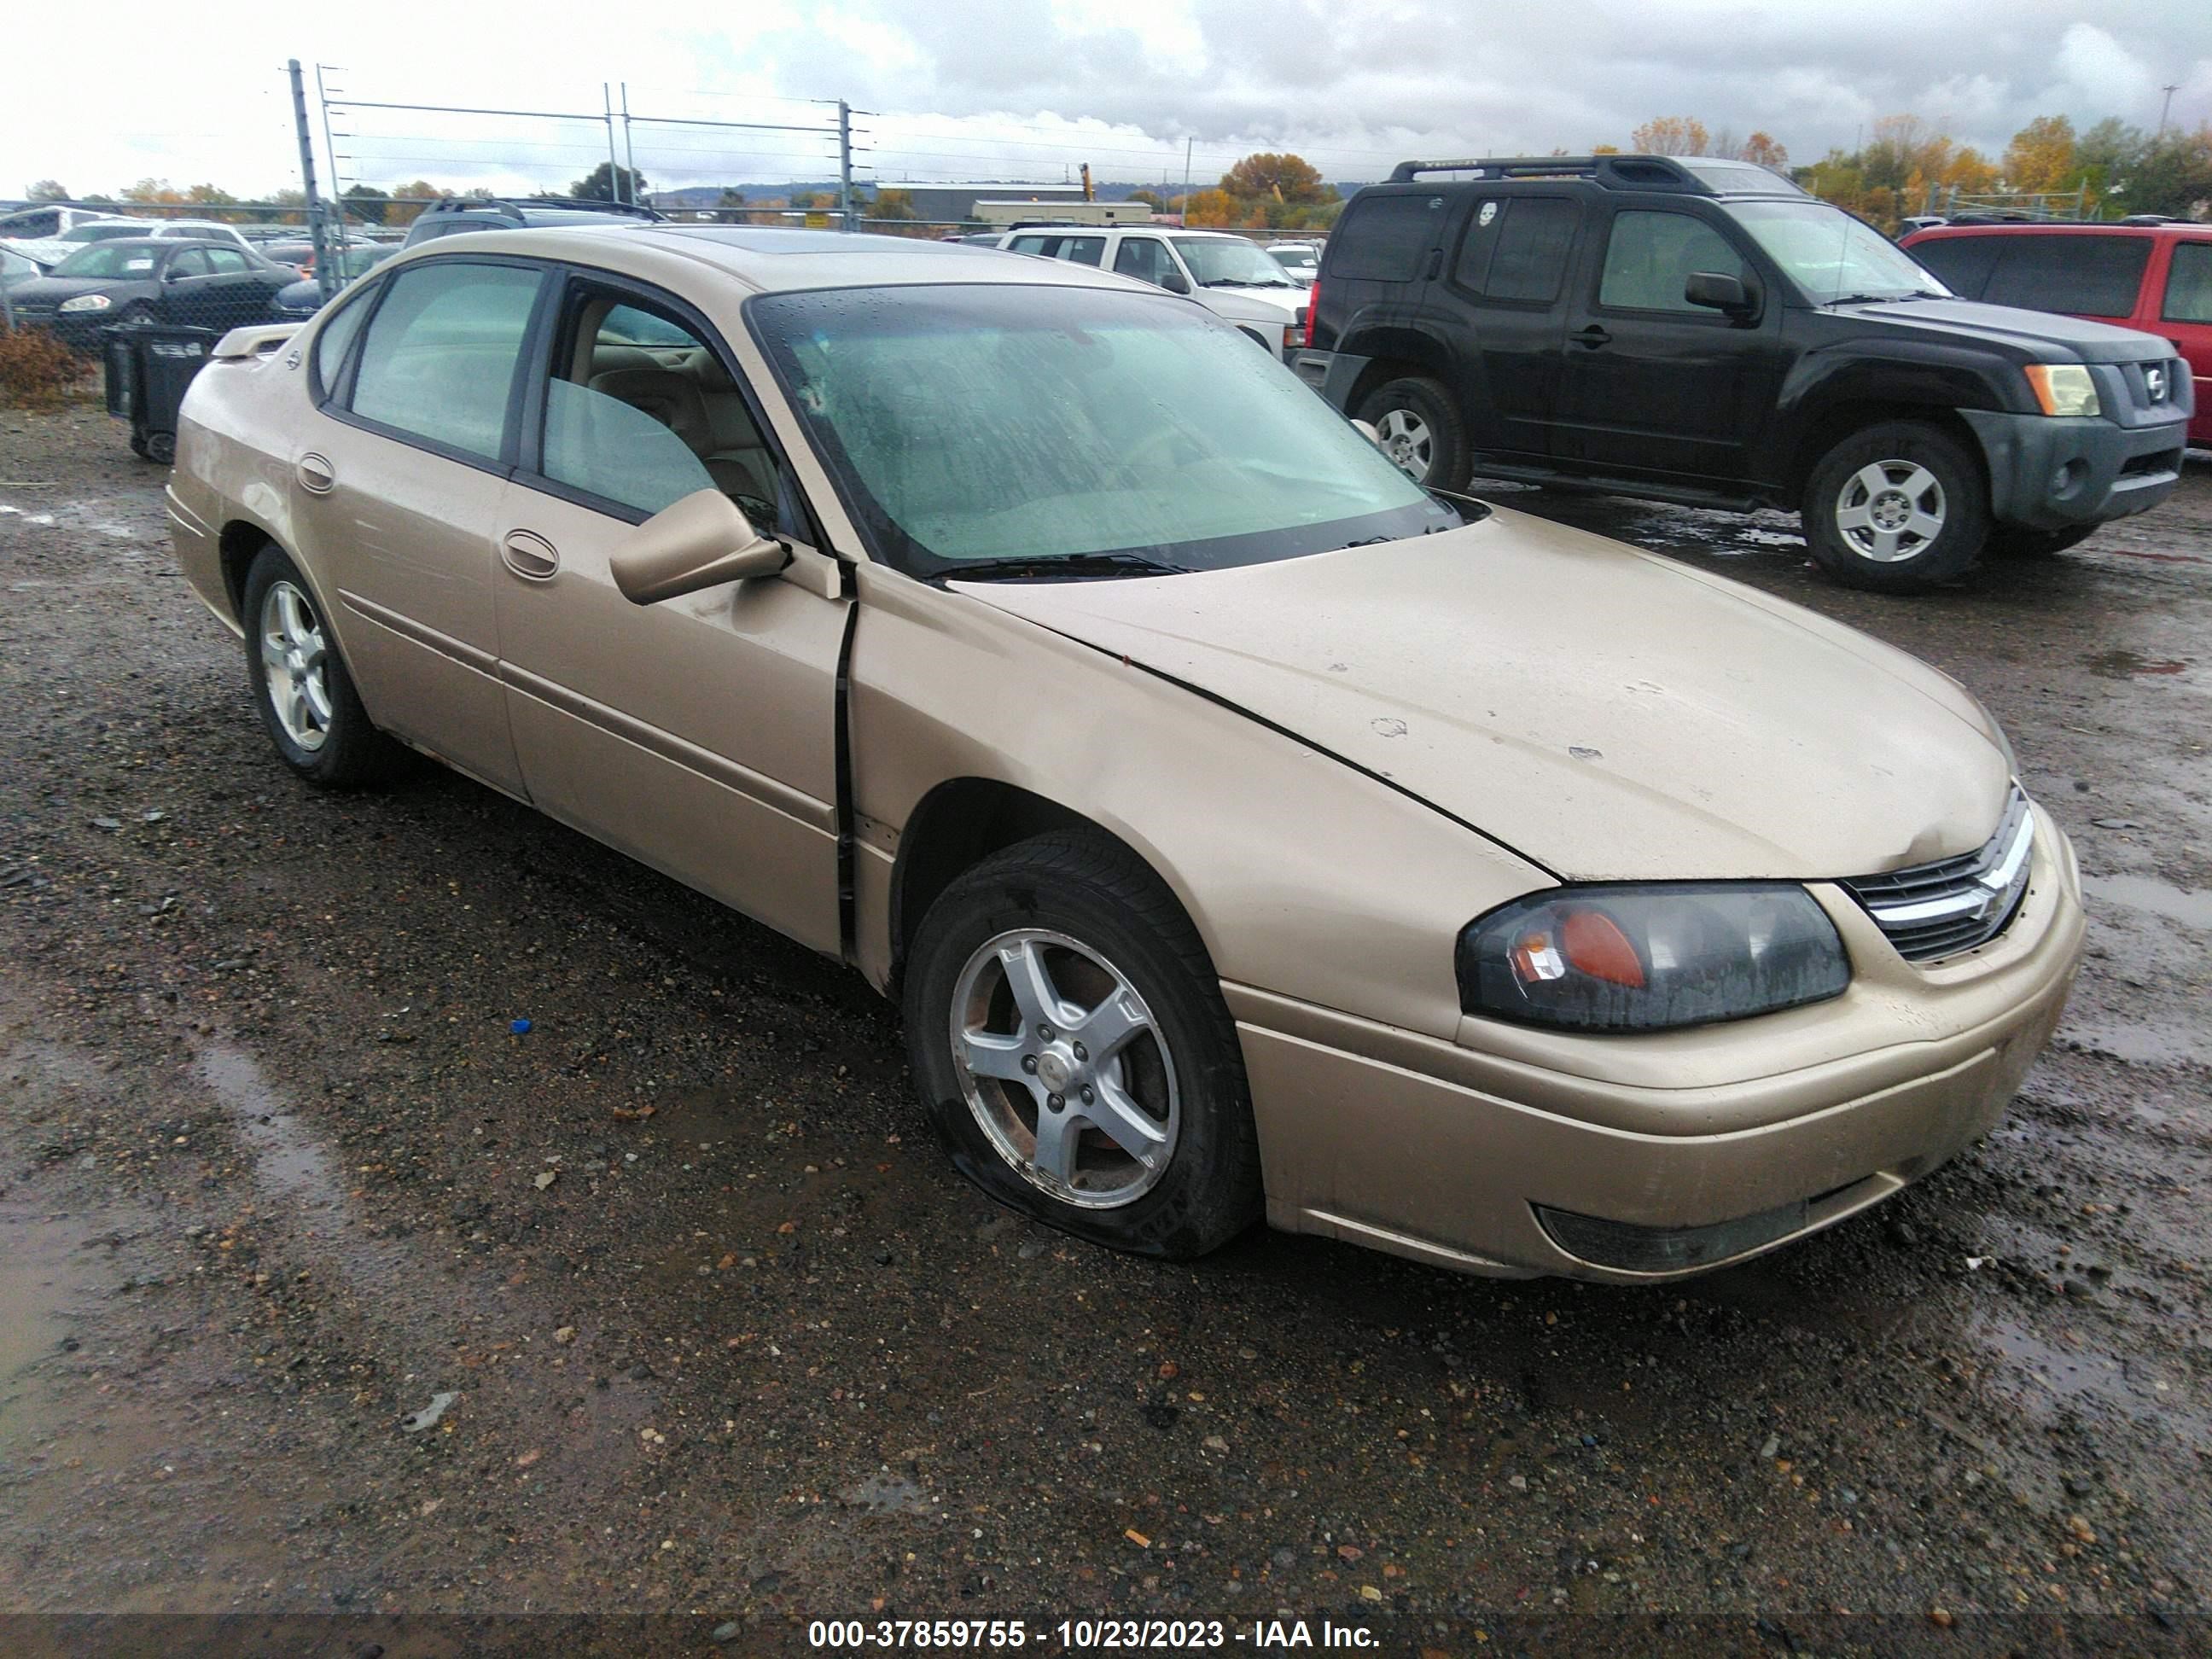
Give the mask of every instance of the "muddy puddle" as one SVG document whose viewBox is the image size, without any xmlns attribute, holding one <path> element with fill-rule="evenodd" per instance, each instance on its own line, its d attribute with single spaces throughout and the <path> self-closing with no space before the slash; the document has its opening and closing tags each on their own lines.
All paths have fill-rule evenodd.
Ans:
<svg viewBox="0 0 2212 1659">
<path fill-rule="evenodd" d="M 42 1406 L 58 1386 L 58 1366 L 80 1340 L 79 1333 L 101 1293 L 85 1254 L 88 1243 L 84 1224 L 40 1214 L 26 1206 L 0 1204 L 0 1449 L 21 1440 L 47 1425 Z"/>
</svg>

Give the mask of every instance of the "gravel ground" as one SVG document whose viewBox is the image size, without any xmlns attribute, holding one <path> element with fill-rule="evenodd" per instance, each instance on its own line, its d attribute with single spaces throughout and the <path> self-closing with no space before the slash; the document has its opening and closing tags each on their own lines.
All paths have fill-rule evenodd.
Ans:
<svg viewBox="0 0 2212 1659">
<path fill-rule="evenodd" d="M 2063 1030 L 1996 1134 L 1887 1206 L 1766 1260 L 1661 1291 L 1463 1279 L 1332 1243 L 1257 1232 L 1198 1265 L 1141 1263 L 1075 1244 L 999 1212 L 950 1174 L 907 1091 L 896 1016 L 855 977 L 476 786 L 436 772 L 385 796 L 319 796 L 281 770 L 250 712 L 239 648 L 186 591 L 166 545 L 156 471 L 91 406 L 0 422 L 0 1612 L 316 1615 L 281 1650 L 488 1650 L 522 1626 L 388 1625 L 384 1614 L 651 1614 L 625 1648 L 781 1652 L 816 1619 L 1146 1616 L 1227 1620 L 1232 1650 L 1279 1615 L 1367 1627 L 1392 1652 L 1667 1647 L 1693 1614 L 1708 1650 L 2188 1650 L 2212 1633 L 2212 1362 L 2205 1333 L 2212 1066 L 2212 458 L 2197 457 L 2175 501 L 2059 558 L 2002 562 L 1933 599 L 1847 594 L 1813 574 L 1789 523 L 1516 491 L 1511 503 L 1622 537 L 1804 602 L 1932 659 L 1993 707 L 2089 872 L 2091 953 Z M 67 1646 L 69 1626 L 19 1620 L 0 1647 Z"/>
</svg>

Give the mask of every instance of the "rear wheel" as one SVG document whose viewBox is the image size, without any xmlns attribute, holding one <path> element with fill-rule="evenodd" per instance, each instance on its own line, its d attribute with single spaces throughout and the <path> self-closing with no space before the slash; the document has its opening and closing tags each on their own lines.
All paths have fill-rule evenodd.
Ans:
<svg viewBox="0 0 2212 1659">
<path fill-rule="evenodd" d="M 1458 491 L 1466 488 L 1470 463 L 1463 423 L 1446 387 L 1425 376 L 1407 376 L 1381 385 L 1362 399 L 1355 416 L 1376 427 L 1378 447 L 1403 471 L 1422 487 Z"/>
<path fill-rule="evenodd" d="M 2021 526 L 2000 525 L 1990 530 L 1986 544 L 1989 552 L 2007 556 L 2029 557 L 2054 556 L 2075 546 L 2089 538 L 2099 526 L 2075 526 L 2057 531 L 2039 531 Z"/>
<path fill-rule="evenodd" d="M 1870 426 L 1840 441 L 1815 466 L 1801 514 L 1809 549 L 1824 570 L 1844 586 L 1895 593 L 1924 592 L 1965 573 L 1978 556 L 1989 531 L 1988 491 L 1979 465 L 1960 443 L 1940 428 L 1920 422 L 1899 421 Z"/>
<path fill-rule="evenodd" d="M 265 728 L 286 766 L 312 783 L 331 788 L 355 787 L 386 781 L 404 769 L 408 751 L 371 724 L 305 578 L 281 549 L 264 546 L 249 568 L 240 599 L 250 685 Z"/>
<path fill-rule="evenodd" d="M 1173 895 L 1139 859 L 1104 837 L 1058 834 L 1017 844 L 956 879 L 927 911 L 906 967 L 905 1020 L 911 1065 L 924 1104 L 957 1169 L 1000 1201 L 1077 1236 L 1122 1250 L 1172 1258 L 1198 1255 L 1227 1241 L 1259 1213 L 1259 1158 L 1237 1036 L 1202 944 Z"/>
</svg>

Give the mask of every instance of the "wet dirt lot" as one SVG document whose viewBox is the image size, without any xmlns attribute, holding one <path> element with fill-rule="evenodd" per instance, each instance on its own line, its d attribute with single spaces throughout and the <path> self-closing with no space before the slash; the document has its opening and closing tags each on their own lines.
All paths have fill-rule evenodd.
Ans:
<svg viewBox="0 0 2212 1659">
<path fill-rule="evenodd" d="M 1933 599 L 1855 596 L 1816 578 L 1790 524 L 1517 490 L 1498 499 L 1660 550 L 1868 628 L 1964 680 L 2008 726 L 2030 787 L 2076 840 L 2093 905 L 2089 958 L 2058 1038 L 1990 1139 L 1878 1211 L 1757 1263 L 1659 1291 L 1463 1279 L 1334 1244 L 1256 1232 L 1198 1265 L 1116 1259 L 1003 1215 L 948 1172 L 908 1091 L 896 1016 L 854 977 L 472 784 L 435 772 L 384 796 L 318 796 L 279 769 L 248 707 L 239 647 L 186 592 L 165 544 L 158 471 L 129 457 L 121 429 L 88 406 L 51 416 L 0 413 L 0 1613 L 665 1613 L 678 1650 L 783 1651 L 814 1618 L 1132 1617 L 1337 1620 L 1402 1651 L 1568 1650 L 1645 1626 L 1513 1622 L 1516 1613 L 1705 1613 L 1703 1646 L 1909 1647 L 2187 1650 L 2212 1583 L 2212 1372 L 2204 1280 L 2212 1231 L 2212 458 L 2197 457 L 2177 500 L 2059 558 L 2000 562 Z"/>
</svg>

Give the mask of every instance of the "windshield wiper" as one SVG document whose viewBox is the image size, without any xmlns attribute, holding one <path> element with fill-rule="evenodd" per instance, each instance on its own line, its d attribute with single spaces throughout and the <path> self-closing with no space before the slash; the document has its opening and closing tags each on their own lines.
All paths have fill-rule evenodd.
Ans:
<svg viewBox="0 0 2212 1659">
<path fill-rule="evenodd" d="M 1914 298 L 1939 298 L 1943 296 L 1920 290 L 1904 290 L 1893 292 L 1868 292 L 1838 296 L 1825 303 L 1829 306 L 1889 302 Z"/>
<path fill-rule="evenodd" d="M 1038 578 L 1073 580 L 1188 574 L 1186 568 L 1130 552 L 1099 552 L 1056 556 L 1011 557 L 962 562 L 938 573 L 940 580 L 994 580 Z"/>
</svg>

